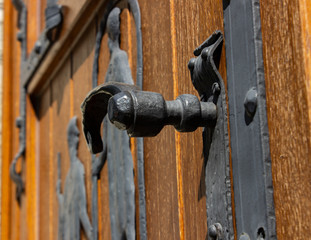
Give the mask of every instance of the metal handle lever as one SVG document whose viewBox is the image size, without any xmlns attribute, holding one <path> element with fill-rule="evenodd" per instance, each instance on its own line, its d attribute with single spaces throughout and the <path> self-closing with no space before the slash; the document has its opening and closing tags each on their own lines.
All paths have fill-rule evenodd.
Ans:
<svg viewBox="0 0 311 240">
<path fill-rule="evenodd" d="M 137 90 L 136 86 L 128 84 L 113 82 L 98 86 L 92 90 L 85 99 L 81 106 L 83 117 L 83 130 L 90 150 L 94 153 L 102 152 L 102 142 L 100 134 L 100 129 L 103 119 L 107 113 L 110 120 L 116 127 L 123 130 L 127 130 L 128 134 L 133 137 L 147 137 L 156 136 L 165 125 L 173 125 L 178 131 L 185 132 L 190 132 L 195 130 L 199 127 L 213 127 L 216 122 L 217 114 L 216 105 L 212 102 L 200 102 L 196 96 L 188 94 L 180 95 L 175 101 L 165 101 L 162 95 L 158 93 Z"/>
<path fill-rule="evenodd" d="M 123 130 L 127 130 L 128 134 L 133 137 L 147 137 L 156 136 L 162 129 L 166 125 L 173 125 L 179 132 L 190 132 L 195 130 L 199 127 L 214 126 L 217 116 L 216 104 L 209 102 L 200 102 L 196 96 L 188 94 L 180 95 L 175 101 L 165 101 L 162 95 L 154 92 L 138 91 L 125 91 L 117 94 L 110 98 L 108 104 L 108 116 L 110 121 L 117 127 Z"/>
</svg>

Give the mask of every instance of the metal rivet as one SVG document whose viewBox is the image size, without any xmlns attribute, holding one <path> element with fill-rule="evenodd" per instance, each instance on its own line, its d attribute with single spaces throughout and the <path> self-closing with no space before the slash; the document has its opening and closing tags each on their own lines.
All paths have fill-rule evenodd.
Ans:
<svg viewBox="0 0 311 240">
<path fill-rule="evenodd" d="M 22 30 L 21 32 L 20 30 L 17 34 L 17 40 L 21 42 L 23 39 L 24 38 Z"/>
<path fill-rule="evenodd" d="M 34 48 L 36 53 L 39 54 L 40 54 L 41 50 L 41 48 L 42 46 L 40 41 L 38 41 L 35 43 L 35 47 Z"/>
<path fill-rule="evenodd" d="M 209 50 L 207 49 L 209 48 L 206 48 L 202 50 L 201 55 L 201 56 L 203 60 L 207 60 Z"/>
<path fill-rule="evenodd" d="M 220 92 L 220 87 L 218 83 L 216 81 L 214 84 L 213 82 L 212 89 L 214 95 L 221 93 Z"/>
<path fill-rule="evenodd" d="M 248 234 L 244 233 L 242 233 L 239 238 L 239 240 L 250 240 L 250 238 Z"/>
<path fill-rule="evenodd" d="M 193 58 L 189 60 L 188 64 L 188 68 L 191 72 L 194 68 L 195 62 L 195 58 Z"/>
<path fill-rule="evenodd" d="M 216 238 L 221 236 L 222 234 L 223 229 L 221 224 L 220 223 L 216 223 L 212 225 L 208 228 L 208 233 L 211 238 L 216 239 Z"/>
<path fill-rule="evenodd" d="M 23 120 L 21 117 L 17 117 L 16 120 L 16 122 L 15 123 L 17 128 L 21 128 Z"/>
<path fill-rule="evenodd" d="M 244 106 L 247 114 L 252 117 L 253 117 L 256 111 L 257 105 L 257 92 L 255 87 L 254 87 L 250 89 L 246 94 L 244 102 Z"/>
</svg>

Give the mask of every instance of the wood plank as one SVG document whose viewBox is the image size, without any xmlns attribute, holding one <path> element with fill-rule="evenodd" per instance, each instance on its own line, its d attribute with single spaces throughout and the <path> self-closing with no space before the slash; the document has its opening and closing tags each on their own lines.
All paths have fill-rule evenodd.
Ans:
<svg viewBox="0 0 311 240">
<path fill-rule="evenodd" d="M 165 127 L 157 137 L 151 138 L 145 138 L 144 144 L 146 195 L 147 231 L 149 239 L 180 239 L 179 219 L 178 210 L 177 174 L 176 163 L 175 136 L 173 127 Z M 142 32 L 144 67 L 144 90 L 150 91 L 161 92 L 165 99 L 173 99 L 174 95 L 173 84 L 171 35 L 170 22 L 170 6 L 167 2 L 161 1 L 139 1 L 141 12 Z"/>
<path fill-rule="evenodd" d="M 38 16 L 39 6 L 37 3 L 37 0 L 30 0 L 26 2 L 27 10 L 27 53 L 29 54 L 32 50 L 34 47 L 35 43 L 38 39 L 39 33 L 39 25 L 40 19 L 38 19 L 39 15 Z"/>
<path fill-rule="evenodd" d="M 14 126 L 13 122 L 14 120 L 12 110 L 12 106 L 13 102 L 12 95 L 13 81 L 3 81 L 3 98 L 2 105 L 3 103 L 2 118 L 2 146 L 1 150 L 2 154 L 1 163 L 1 229 L 1 240 L 10 239 L 11 234 L 10 230 L 11 214 L 12 200 L 11 193 L 13 188 L 9 174 L 9 167 L 13 157 L 12 150 L 12 129 Z M 14 34 L 14 11 L 10 1 L 6 0 L 4 3 L 4 32 L 3 47 L 3 79 L 13 79 L 14 71 L 13 60 L 11 56 L 14 50 L 14 46 L 16 43 L 14 40 L 15 35 Z"/>
<path fill-rule="evenodd" d="M 221 30 L 223 33 L 223 9 L 222 2 L 209 0 L 200 3 L 188 1 L 175 1 L 175 5 L 171 0 L 171 9 L 175 23 L 175 27 L 172 30 L 175 35 L 175 42 L 172 44 L 175 45 L 175 55 L 172 62 L 175 66 L 176 71 L 174 75 L 174 98 L 181 94 L 189 93 L 198 96 L 198 95 L 192 84 L 187 64 L 190 59 L 194 57 L 193 50 L 211 35 L 216 30 Z M 179 182 L 184 205 L 182 222 L 184 229 L 184 239 L 205 239 L 207 236 L 205 180 L 205 167 L 203 155 L 202 129 L 198 129 L 192 133 L 176 133 L 176 160 L 179 171 Z M 226 82 L 225 55 L 225 51 L 223 47 L 220 69 L 221 75 Z"/>
<path fill-rule="evenodd" d="M 92 217 L 91 213 L 92 201 L 92 162 L 91 155 L 87 147 L 86 141 L 83 134 L 82 127 L 82 118 L 80 106 L 87 94 L 92 88 L 92 68 L 94 56 L 94 51 L 96 31 L 96 23 L 94 19 L 92 24 L 84 34 L 76 47 L 73 51 L 72 56 L 72 68 L 73 90 L 74 99 L 73 106 L 73 115 L 78 116 L 78 127 L 80 131 L 80 141 L 78 153 L 78 156 L 84 166 L 85 170 L 85 182 L 87 199 L 87 203 L 88 215 L 91 222 Z M 84 235 L 82 239 L 87 239 Z"/>
<path fill-rule="evenodd" d="M 41 1 L 37 1 L 38 7 L 38 13 L 39 17 L 38 15 L 39 20 L 38 22 L 39 28 L 38 26 L 38 31 L 40 31 L 39 35 L 44 29 L 45 27 L 45 9 L 47 5 L 47 0 L 39 0 Z"/>
<path fill-rule="evenodd" d="M 108 166 L 107 161 L 101 172 L 99 181 L 98 182 L 98 225 L 99 223 L 98 229 L 99 233 L 98 240 L 107 240 L 111 239 L 111 230 L 109 204 L 109 193 Z M 109 35 L 105 34 L 102 40 L 100 53 L 99 58 L 98 85 L 105 82 L 105 77 L 108 67 L 110 56 L 108 45 L 108 36 Z M 105 9 L 104 7 L 99 10 L 97 17 L 97 31 Z"/>
<path fill-rule="evenodd" d="M 49 195 L 49 240 L 55 239 L 58 229 L 58 213 L 59 205 L 56 193 L 57 173 L 57 153 L 61 153 L 61 193 L 64 193 L 65 180 L 70 166 L 70 161 L 67 140 L 67 128 L 70 118 L 71 109 L 70 98 L 70 90 L 71 68 L 71 60 L 67 59 L 65 63 L 53 80 L 51 84 L 51 99 L 50 120 L 49 139 L 50 137 L 50 155 L 49 160 L 52 164 L 49 165 L 49 181 L 51 182 Z"/>
<path fill-rule="evenodd" d="M 261 10 L 263 45 L 267 100 L 267 110 L 270 139 L 275 208 L 277 233 L 278 239 L 305 239 L 311 231 L 310 223 L 311 219 L 311 203 L 310 198 L 311 194 L 310 135 L 310 69 L 309 65 L 310 53 L 310 4 L 306 5 L 304 1 L 294 1 L 262 0 L 260 4 Z"/>
<path fill-rule="evenodd" d="M 37 121 L 35 113 L 29 98 L 27 98 L 27 106 L 26 127 L 26 133 L 27 131 L 26 140 L 27 146 L 26 151 L 25 170 L 26 168 L 25 187 L 25 210 L 24 216 L 22 216 L 22 224 L 25 229 L 21 232 L 26 234 L 22 234 L 23 239 L 37 239 L 37 235 L 38 219 L 38 214 L 37 210 L 38 204 L 37 195 L 38 191 L 37 187 L 38 183 L 37 173 L 37 147 L 36 143 L 37 137 Z"/>
<path fill-rule="evenodd" d="M 12 62 L 13 68 L 13 75 L 11 80 L 14 84 L 12 90 L 12 101 L 11 110 L 13 115 L 12 122 L 12 155 L 10 160 L 10 164 L 13 159 L 18 152 L 19 148 L 19 130 L 16 126 L 15 122 L 16 118 L 20 116 L 20 71 L 21 51 L 20 44 L 15 37 L 13 39 L 14 44 L 13 47 L 12 55 L 16 56 Z M 21 212 L 25 207 L 25 191 L 22 195 L 21 200 L 21 206 L 19 206 L 16 200 L 16 185 L 10 177 L 10 184 L 12 185 L 11 192 L 11 199 L 12 203 L 11 207 L 10 232 L 11 234 L 10 239 L 21 239 L 21 232 L 15 230 L 21 228 L 21 222 L 22 224 L 21 216 Z M 25 184 L 25 160 L 26 159 L 22 158 L 17 161 L 16 168 L 17 172 L 20 173 L 23 181 Z M 17 22 L 17 13 L 14 9 L 13 22 L 13 26 L 16 26 Z M 18 29 L 15 28 L 14 31 L 13 36 L 16 36 Z"/>
<path fill-rule="evenodd" d="M 38 193 L 39 212 L 38 216 L 39 220 L 39 239 L 45 238 L 49 239 L 50 217 L 49 213 L 50 199 L 49 192 L 50 182 L 50 178 L 48 173 L 50 173 L 50 165 L 51 161 L 55 160 L 50 158 L 51 147 L 52 143 L 50 143 L 50 123 L 51 113 L 50 109 L 51 97 L 51 91 L 49 88 L 43 95 L 40 99 L 40 102 L 38 116 L 40 122 L 39 127 L 38 141 L 39 145 L 38 162 L 38 167 L 37 171 L 39 176 L 38 177 Z M 53 190 L 56 188 L 54 186 Z M 56 182 L 54 185 L 56 186 Z"/>
</svg>

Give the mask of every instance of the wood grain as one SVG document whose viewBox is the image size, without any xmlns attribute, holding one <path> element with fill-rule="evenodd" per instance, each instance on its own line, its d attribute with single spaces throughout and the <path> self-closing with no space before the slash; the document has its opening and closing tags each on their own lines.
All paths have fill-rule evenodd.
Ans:
<svg viewBox="0 0 311 240">
<path fill-rule="evenodd" d="M 305 239 L 311 233 L 311 203 L 310 198 L 311 194 L 310 133 L 310 62 L 308 62 L 310 58 L 310 3 L 302 1 L 294 1 L 262 0 L 260 5 L 261 9 L 262 29 L 267 101 L 267 110 L 270 139 L 275 208 L 278 239 Z M 304 14 L 308 13 L 309 17 Z"/>
<path fill-rule="evenodd" d="M 38 198 L 39 210 L 38 221 L 40 224 L 39 235 L 39 239 L 45 238 L 49 239 L 49 218 L 51 217 L 49 213 L 50 205 L 50 189 L 49 191 L 50 183 L 50 179 L 49 175 L 51 162 L 55 161 L 51 155 L 52 145 L 51 140 L 52 132 L 50 120 L 52 111 L 50 111 L 51 95 L 51 91 L 49 88 L 43 95 L 40 100 L 40 106 L 38 114 L 39 122 L 40 120 L 38 137 L 40 140 L 38 158 L 38 164 L 37 169 L 38 175 L 38 190 L 39 200 Z M 56 187 L 53 188 L 56 189 Z"/>
<path fill-rule="evenodd" d="M 84 166 L 85 170 L 85 183 L 87 199 L 87 206 L 90 222 L 92 218 L 91 215 L 92 193 L 92 164 L 91 155 L 88 149 L 82 130 L 82 117 L 80 107 L 84 99 L 87 94 L 92 88 L 92 69 L 94 54 L 94 50 L 96 31 L 96 23 L 94 20 L 93 23 L 88 29 L 82 37 L 76 47 L 73 51 L 72 56 L 72 72 L 74 101 L 73 104 L 73 111 L 74 115 L 78 117 L 78 127 L 80 131 L 80 142 L 79 146 L 78 153 L 79 158 Z"/>
<path fill-rule="evenodd" d="M 14 126 L 13 122 L 14 120 L 12 110 L 12 106 L 13 102 L 12 97 L 12 91 L 13 85 L 12 81 L 3 81 L 3 96 L 2 101 L 3 107 L 1 120 L 2 120 L 2 143 L 1 176 L 1 240 L 10 239 L 12 201 L 11 194 L 13 187 L 9 175 L 9 167 L 12 160 L 13 155 L 12 150 L 12 129 Z M 14 69 L 12 55 L 14 51 L 14 45 L 16 44 L 14 40 L 15 33 L 14 28 L 14 11 L 10 1 L 4 1 L 4 32 L 3 47 L 3 79 L 13 79 Z"/>
<path fill-rule="evenodd" d="M 98 184 L 98 202 L 99 212 L 98 216 L 99 226 L 99 240 L 107 240 L 111 239 L 110 219 L 109 204 L 109 193 L 108 170 L 108 166 L 107 162 L 106 162 L 101 172 L 100 177 Z M 102 40 L 100 53 L 99 58 L 98 85 L 105 82 L 105 77 L 108 67 L 110 56 L 108 45 L 108 36 L 109 35 L 105 34 Z M 103 15 L 105 9 L 104 7 L 99 10 L 97 17 L 97 31 Z"/>
<path fill-rule="evenodd" d="M 176 34 L 175 46 L 176 62 L 176 72 L 174 72 L 174 81 L 176 85 L 174 89 L 174 98 L 181 94 L 190 93 L 198 96 L 192 84 L 187 64 L 190 59 L 194 57 L 193 53 L 194 49 L 210 36 L 216 30 L 220 30 L 223 32 L 223 9 L 221 1 L 203 1 L 199 4 L 196 2 L 181 0 L 183 1 L 175 1 L 175 7 L 174 11 L 175 25 L 174 33 Z M 205 239 L 207 235 L 206 208 L 205 177 L 205 168 L 203 154 L 202 129 L 198 129 L 192 133 L 177 133 L 176 144 L 179 148 L 176 154 L 179 158 L 177 164 L 181 171 L 180 176 L 182 180 L 182 188 L 184 207 L 184 216 L 182 220 L 184 221 L 184 239 Z M 220 74 L 226 82 L 225 57 L 225 52 L 223 48 L 220 69 Z"/>
<path fill-rule="evenodd" d="M 38 145 L 37 144 L 38 137 L 37 132 L 37 120 L 34 109 L 32 107 L 29 97 L 27 99 L 27 106 L 26 129 L 27 134 L 26 137 L 26 141 L 27 145 L 26 152 L 26 175 L 25 179 L 26 199 L 26 205 L 25 218 L 22 219 L 23 223 L 25 223 L 25 219 L 27 219 L 26 224 L 22 224 L 25 226 L 25 233 L 23 237 L 25 239 L 38 239 L 37 231 L 39 222 L 38 221 L 38 178 L 37 149 Z"/>
<path fill-rule="evenodd" d="M 153 138 L 145 138 L 144 143 L 145 172 L 146 192 L 147 229 L 148 239 L 180 239 L 179 219 L 178 208 L 177 174 L 176 163 L 175 136 L 173 127 L 165 127 L 159 135 Z M 172 53 L 170 19 L 170 6 L 167 2 L 161 1 L 139 1 L 141 12 L 144 71 L 143 75 L 144 79 L 144 90 L 150 91 L 161 92 L 165 99 L 173 100 L 174 92 L 172 64 Z"/>
<path fill-rule="evenodd" d="M 50 240 L 55 239 L 58 229 L 58 213 L 59 205 L 56 194 L 57 172 L 57 153 L 61 153 L 61 182 L 62 180 L 61 192 L 63 195 L 64 191 L 65 181 L 70 165 L 70 160 L 67 139 L 67 128 L 70 118 L 70 89 L 71 67 L 71 62 L 69 58 L 65 63 L 51 83 L 51 88 L 50 128 L 49 132 L 50 136 L 50 162 L 52 163 L 49 167 L 49 178 L 51 182 L 50 187 L 51 185 L 49 200 L 50 198 L 49 209 L 49 232 Z"/>
<path fill-rule="evenodd" d="M 108 2 L 106 1 L 85 1 L 83 5 L 79 11 L 74 16 L 70 25 L 64 27 L 62 31 L 62 35 L 58 41 L 53 45 L 44 61 L 43 61 L 34 75 L 27 89 L 28 93 L 34 96 L 38 96 L 49 86 L 49 82 L 53 79 L 69 56 L 72 50 L 78 42 L 78 41 L 86 30 L 90 25 L 93 19 L 96 15 L 98 10 Z M 64 7 L 64 11 L 70 11 L 71 7 L 70 9 L 65 3 L 70 2 L 67 0 L 63 0 Z M 61 4 L 61 1 L 58 3 Z"/>
</svg>

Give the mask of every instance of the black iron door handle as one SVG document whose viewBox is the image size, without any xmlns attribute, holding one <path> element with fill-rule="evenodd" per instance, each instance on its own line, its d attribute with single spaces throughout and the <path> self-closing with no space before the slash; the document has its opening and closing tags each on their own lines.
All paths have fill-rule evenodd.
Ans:
<svg viewBox="0 0 311 240">
<path fill-rule="evenodd" d="M 217 113 L 215 104 L 211 102 L 200 102 L 196 96 L 188 94 L 178 96 L 176 100 L 172 101 L 165 101 L 162 95 L 154 92 L 138 91 L 134 90 L 121 92 L 110 98 L 108 102 L 108 116 L 110 121 L 117 127 L 123 130 L 127 130 L 128 134 L 133 137 L 149 137 L 157 135 L 165 125 L 173 125 L 179 132 L 190 132 L 195 130 L 199 127 L 213 127 L 215 124 Z"/>
<path fill-rule="evenodd" d="M 123 130 L 127 130 L 128 134 L 133 137 L 147 137 L 156 136 L 165 125 L 173 125 L 179 132 L 190 132 L 195 130 L 199 127 L 214 127 L 217 119 L 217 100 L 220 93 L 220 85 L 221 78 L 214 60 L 218 63 L 221 49 L 222 35 L 218 30 L 214 34 L 195 50 L 194 54 L 199 57 L 190 60 L 188 65 L 193 83 L 201 97 L 201 102 L 196 96 L 188 94 L 180 95 L 175 101 L 165 101 L 161 94 L 153 92 L 140 91 L 133 85 L 116 82 L 111 82 L 99 86 L 93 89 L 86 97 L 81 106 L 83 117 L 83 129 L 89 148 L 92 153 L 97 153 L 102 151 L 102 142 L 100 134 L 100 128 L 104 117 L 108 112 L 108 117 L 112 124 L 118 128 Z"/>
</svg>

